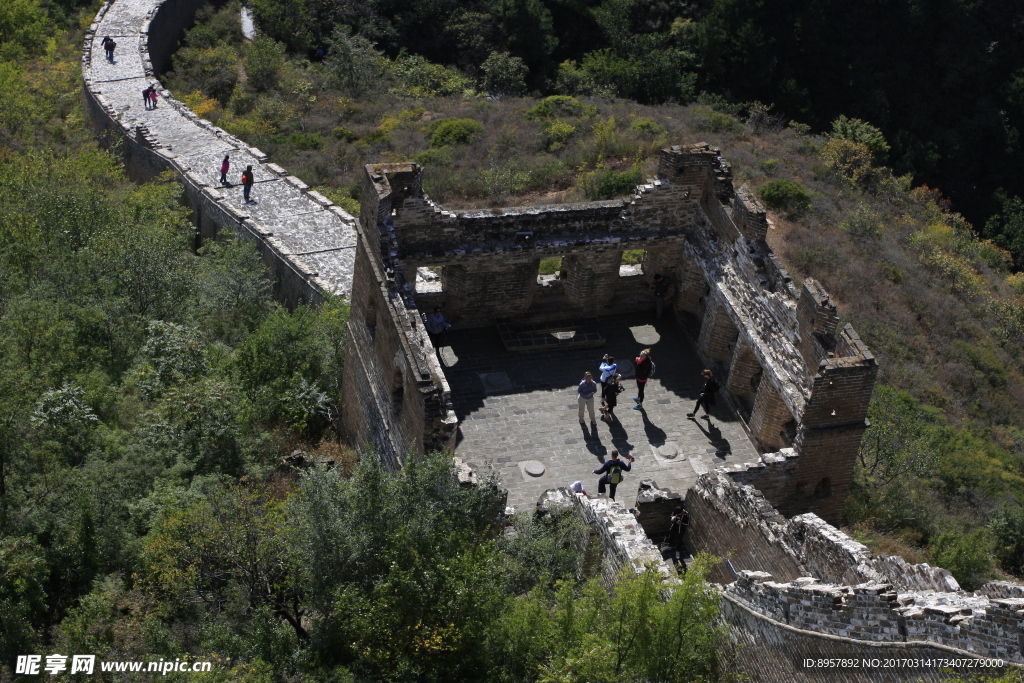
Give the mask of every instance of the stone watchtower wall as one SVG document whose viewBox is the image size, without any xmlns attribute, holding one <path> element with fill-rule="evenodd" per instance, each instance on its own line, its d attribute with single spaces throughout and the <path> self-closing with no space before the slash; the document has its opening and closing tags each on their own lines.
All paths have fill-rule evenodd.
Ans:
<svg viewBox="0 0 1024 683">
<path fill-rule="evenodd" d="M 752 438 L 764 453 L 790 449 L 797 457 L 779 469 L 772 461 L 746 472 L 746 481 L 756 486 L 762 474 L 771 503 L 787 516 L 811 511 L 830 521 L 838 521 L 850 482 L 877 370 L 875 359 L 850 325 L 840 328 L 837 306 L 814 279 L 796 286 L 765 241 L 768 228 L 766 212 L 745 188 L 734 189 L 730 169 L 718 150 L 700 143 L 690 147 L 671 147 L 661 152 L 657 177 L 638 187 L 630 199 L 557 205 L 451 212 L 433 203 L 422 191 L 422 169 L 414 163 L 368 165 L 363 181 L 360 227 L 384 280 L 379 286 L 394 292 L 411 312 L 443 304 L 448 320 L 460 327 L 486 326 L 503 319 L 524 323 L 634 311 L 653 303 L 648 286 L 656 272 L 668 275 L 677 291 L 670 310 L 695 333 L 697 350 L 744 415 Z M 644 250 L 643 274 L 630 278 L 620 274 L 621 254 L 628 249 Z M 441 270 L 441 292 L 416 292 L 417 270 L 423 266 Z M 540 260 L 562 257 L 561 278 L 541 286 L 536 275 Z M 356 300 L 354 307 L 370 305 Z"/>
<path fill-rule="evenodd" d="M 166 171 L 173 171 L 185 188 L 183 199 L 190 209 L 201 238 L 211 239 L 227 233 L 254 243 L 275 276 L 275 295 L 289 306 L 320 302 L 325 295 L 350 294 L 356 242 L 355 219 L 275 164 L 269 163 L 265 154 L 197 116 L 163 89 L 155 76 L 167 65 L 174 49 L 205 0 L 107 0 L 86 33 L 82 59 L 83 95 L 90 120 L 105 142 L 121 152 L 130 178 L 145 182 Z M 256 204 L 242 204 L 239 177 L 245 167 L 252 164 L 256 181 L 253 193 Z M 140 92 L 152 84 L 162 96 L 154 110 L 144 108 Z M 230 155 L 232 188 L 219 184 L 219 166 L 224 155 Z M 100 41 L 110 35 L 117 43 L 114 64 L 107 62 Z"/>
</svg>

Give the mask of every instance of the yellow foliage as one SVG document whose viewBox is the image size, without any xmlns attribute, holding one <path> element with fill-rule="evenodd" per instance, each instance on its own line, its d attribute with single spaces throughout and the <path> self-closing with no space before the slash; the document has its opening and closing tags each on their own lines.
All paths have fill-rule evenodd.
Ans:
<svg viewBox="0 0 1024 683">
<path fill-rule="evenodd" d="M 839 138 L 828 141 L 821 150 L 820 157 L 827 167 L 839 176 L 848 180 L 857 186 L 870 178 L 873 168 L 873 156 L 871 151 L 866 145 Z"/>
<path fill-rule="evenodd" d="M 1009 286 L 1018 294 L 1024 295 L 1024 273 L 1015 273 L 1007 276 L 1006 281 Z"/>
</svg>

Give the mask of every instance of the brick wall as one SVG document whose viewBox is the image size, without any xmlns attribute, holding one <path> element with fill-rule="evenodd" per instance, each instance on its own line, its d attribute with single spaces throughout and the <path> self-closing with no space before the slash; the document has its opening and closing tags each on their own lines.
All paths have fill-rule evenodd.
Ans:
<svg viewBox="0 0 1024 683">
<path fill-rule="evenodd" d="M 687 546 L 693 553 L 706 552 L 730 561 L 736 570 L 774 571 L 780 577 L 795 578 L 806 574 L 794 553 L 780 541 L 786 520 L 754 489 L 725 484 L 716 478 L 703 475 L 687 493 L 684 506 L 690 513 L 690 524 L 687 534 Z M 723 563 L 713 569 L 710 580 L 723 585 L 733 580 Z"/>
</svg>

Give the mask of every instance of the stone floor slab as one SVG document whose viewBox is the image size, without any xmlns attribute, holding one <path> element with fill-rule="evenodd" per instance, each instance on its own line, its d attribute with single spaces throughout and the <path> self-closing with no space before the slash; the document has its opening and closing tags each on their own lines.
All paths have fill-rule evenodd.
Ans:
<svg viewBox="0 0 1024 683">
<path fill-rule="evenodd" d="M 617 499 L 632 507 L 640 480 L 651 478 L 660 486 L 683 492 L 693 484 L 699 471 L 709 471 L 721 465 L 756 460 L 759 453 L 749 439 L 743 425 L 722 400 L 713 410 L 711 423 L 686 419 L 702 386 L 701 364 L 685 332 L 672 320 L 655 321 L 645 314 L 601 318 L 600 331 L 609 341 L 603 349 L 561 349 L 523 358 L 505 351 L 495 330 L 489 328 L 448 332 L 441 354 L 446 372 L 461 425 L 456 451 L 462 459 L 498 473 L 509 492 L 509 504 L 521 509 L 531 508 L 544 490 L 580 479 L 592 494 L 597 492 L 597 476 L 591 473 L 603 463 L 612 449 L 635 456 L 633 469 L 619 489 Z M 615 423 L 579 424 L 575 388 L 587 369 L 595 373 L 604 353 L 612 353 L 623 366 L 643 348 L 650 347 L 658 369 L 647 390 L 644 410 L 631 410 L 636 383 L 630 379 L 615 411 L 618 419 Z M 509 393 L 486 398 L 480 387 L 480 373 L 504 372 L 513 386 Z M 542 477 L 525 477 L 519 466 L 503 475 L 505 465 L 539 459 L 549 468 Z M 675 458 L 660 457 L 651 450 L 668 444 L 678 452 Z M 492 452 L 495 445 L 506 449 L 498 458 Z"/>
</svg>

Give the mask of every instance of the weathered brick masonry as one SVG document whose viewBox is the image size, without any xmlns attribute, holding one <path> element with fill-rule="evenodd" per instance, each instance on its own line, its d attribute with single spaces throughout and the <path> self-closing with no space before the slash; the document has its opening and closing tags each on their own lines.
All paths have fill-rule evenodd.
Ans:
<svg viewBox="0 0 1024 683">
<path fill-rule="evenodd" d="M 450 212 L 434 204 L 422 191 L 422 169 L 413 163 L 368 165 L 364 176 L 360 225 L 368 253 L 357 255 L 357 264 L 371 259 L 376 267 L 359 269 L 383 278 L 356 296 L 378 296 L 378 290 L 390 292 L 391 301 L 414 313 L 441 304 L 449 321 L 460 327 L 488 326 L 503 318 L 522 323 L 610 314 L 654 305 L 648 285 L 656 272 L 670 277 L 678 292 L 668 308 L 681 321 L 698 321 L 692 332 L 705 363 L 714 368 L 746 418 L 754 441 L 767 452 L 791 447 L 801 458 L 780 477 L 772 475 L 769 500 L 787 515 L 813 511 L 835 522 L 848 489 L 876 371 L 875 360 L 850 326 L 838 330 L 837 308 L 815 280 L 796 287 L 765 242 L 768 223 L 764 210 L 746 189 L 734 190 L 729 166 L 715 149 L 701 143 L 689 148 L 675 147 L 661 151 L 657 177 L 640 186 L 630 199 L 545 206 Z M 620 276 L 621 253 L 629 248 L 644 250 L 642 277 Z M 441 272 L 441 291 L 416 292 L 416 273 L 425 266 Z M 559 279 L 538 284 L 537 269 L 542 258 L 563 257 Z M 350 432 L 363 436 L 365 411 L 352 412 Z M 380 382 L 370 369 L 353 376 L 355 381 Z M 390 424 L 382 417 L 378 431 L 411 428 Z M 418 436 L 408 433 L 402 444 L 422 443 Z M 352 348 L 352 357 L 369 357 L 366 349 Z M 353 333 L 352 344 L 365 344 L 367 337 Z M 411 327 L 399 336 L 421 339 Z M 370 306 L 368 302 L 353 301 L 354 311 Z M 429 425 L 440 419 L 440 414 L 425 417 Z M 759 471 L 747 474 L 755 486 Z M 423 345 L 424 356 L 434 355 Z"/>
</svg>

